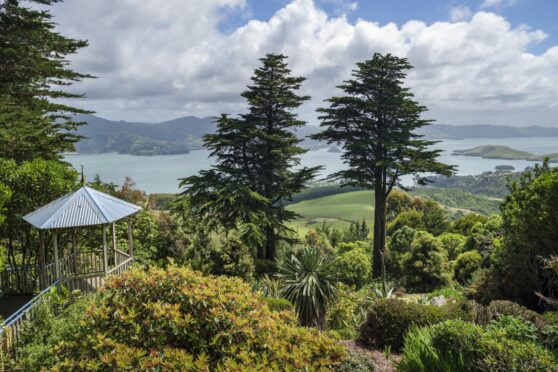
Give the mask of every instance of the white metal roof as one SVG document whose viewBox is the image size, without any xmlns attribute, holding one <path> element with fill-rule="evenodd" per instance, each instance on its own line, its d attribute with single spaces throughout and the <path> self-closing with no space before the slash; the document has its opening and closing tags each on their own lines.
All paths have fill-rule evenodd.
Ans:
<svg viewBox="0 0 558 372">
<path fill-rule="evenodd" d="M 23 219 L 39 229 L 55 229 L 107 224 L 114 222 L 126 217 L 134 214 L 141 210 L 141 207 L 122 200 L 98 191 L 89 187 L 81 187 L 80 189 L 61 197 L 31 213 L 27 214 Z"/>
</svg>

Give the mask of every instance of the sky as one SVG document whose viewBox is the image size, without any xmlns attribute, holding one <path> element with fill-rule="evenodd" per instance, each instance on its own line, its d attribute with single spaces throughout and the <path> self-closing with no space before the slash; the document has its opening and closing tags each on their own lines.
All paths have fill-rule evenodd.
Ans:
<svg viewBox="0 0 558 372">
<path fill-rule="evenodd" d="M 221 113 L 238 114 L 246 109 L 240 94 L 245 88 L 253 71 L 266 53 L 283 53 L 289 57 L 288 62 L 294 74 L 307 77 L 300 92 L 313 98 L 298 111 L 302 118 L 315 126 L 319 124 L 315 110 L 325 105 L 324 100 L 341 92 L 335 87 L 348 78 L 356 63 L 371 58 L 374 52 L 388 53 L 407 58 L 414 67 L 409 73 L 405 82 L 420 103 L 428 107 L 425 117 L 446 124 L 493 124 L 558 126 L 558 0 L 212 0 L 67 0 L 51 7 L 58 31 L 69 37 L 88 39 L 89 46 L 70 58 L 73 69 L 98 77 L 75 84 L 71 91 L 85 93 L 87 97 L 73 103 L 78 106 L 94 110 L 102 118 L 140 122 L 159 122 L 183 116 L 216 116 Z"/>
</svg>

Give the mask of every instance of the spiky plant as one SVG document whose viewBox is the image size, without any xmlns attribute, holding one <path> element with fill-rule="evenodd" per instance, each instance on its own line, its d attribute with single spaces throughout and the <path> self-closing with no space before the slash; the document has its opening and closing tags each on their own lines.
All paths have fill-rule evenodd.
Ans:
<svg viewBox="0 0 558 372">
<path fill-rule="evenodd" d="M 313 326 L 322 327 L 324 320 L 326 311 L 328 304 L 336 297 L 336 277 L 333 268 L 334 259 L 323 255 L 318 249 L 306 247 L 300 254 L 300 257 L 292 256 L 282 262 L 278 263 L 278 272 L 277 276 L 282 280 L 282 285 L 281 292 L 282 296 L 293 303 L 299 319 L 300 323 L 305 326 Z"/>
</svg>

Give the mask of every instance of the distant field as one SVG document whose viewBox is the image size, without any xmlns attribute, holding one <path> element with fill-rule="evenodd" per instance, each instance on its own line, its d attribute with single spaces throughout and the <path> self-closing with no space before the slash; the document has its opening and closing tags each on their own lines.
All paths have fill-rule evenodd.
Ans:
<svg viewBox="0 0 558 372">
<path fill-rule="evenodd" d="M 305 200 L 295 204 L 290 205 L 286 208 L 303 216 L 301 219 L 293 221 L 290 225 L 297 230 L 300 236 L 304 236 L 308 230 L 313 229 L 319 226 L 324 222 L 334 228 L 344 228 L 349 226 L 351 221 L 360 221 L 366 218 L 371 228 L 374 214 L 374 193 L 371 191 L 356 191 L 346 193 L 327 196 L 309 200 Z"/>
</svg>

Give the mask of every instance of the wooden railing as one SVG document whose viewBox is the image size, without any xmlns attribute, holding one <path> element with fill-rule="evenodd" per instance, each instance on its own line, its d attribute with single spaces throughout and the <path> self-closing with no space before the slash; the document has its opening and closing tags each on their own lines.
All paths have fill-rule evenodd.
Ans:
<svg viewBox="0 0 558 372">
<path fill-rule="evenodd" d="M 48 292 L 50 292 L 51 288 L 58 286 L 60 282 L 55 282 L 41 292 L 30 301 L 9 317 L 0 325 L 0 346 L 3 352 L 9 352 L 14 350 L 14 346 L 20 338 L 22 330 L 26 321 L 32 320 L 39 304 L 44 301 Z"/>
<path fill-rule="evenodd" d="M 59 260 L 59 269 L 62 277 L 55 281 L 55 268 L 54 263 L 46 265 L 44 275 L 47 287 L 15 313 L 5 320 L 0 326 L 0 352 L 4 351 L 16 353 L 14 346 L 18 341 L 25 322 L 33 319 L 34 314 L 39 304 L 44 301 L 48 292 L 55 286 L 63 285 L 71 291 L 77 289 L 86 292 L 94 291 L 103 285 L 105 280 L 105 273 L 103 266 L 103 259 L 99 252 L 91 251 L 78 252 L 77 257 L 70 255 Z M 114 250 L 115 266 L 107 271 L 106 275 L 116 275 L 124 273 L 134 262 L 134 258 L 123 251 Z M 14 282 L 14 277 L 9 270 L 8 274 L 2 273 L 0 280 L 2 285 Z M 38 288 L 37 269 L 32 266 L 28 271 L 34 273 L 35 277 L 32 282 L 33 289 Z"/>
</svg>

